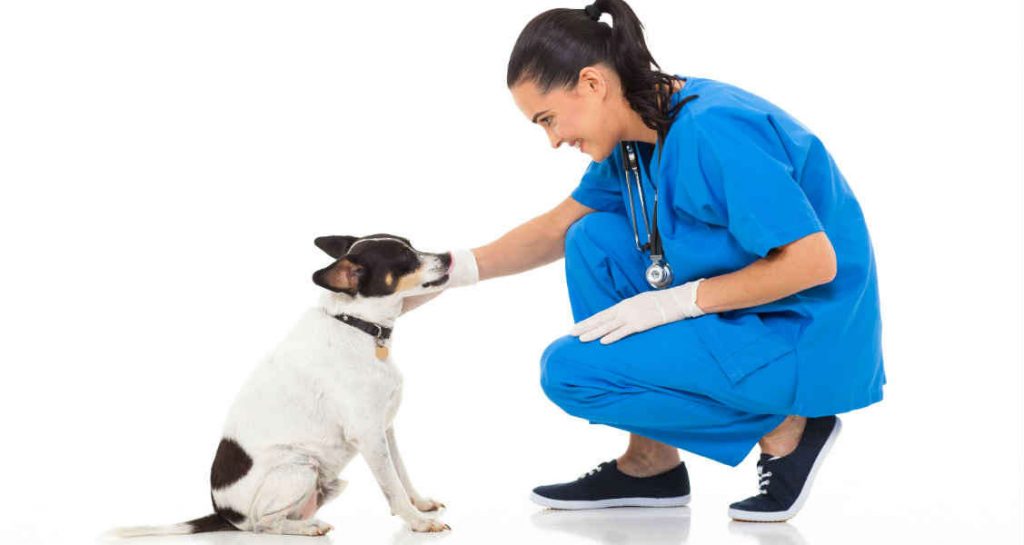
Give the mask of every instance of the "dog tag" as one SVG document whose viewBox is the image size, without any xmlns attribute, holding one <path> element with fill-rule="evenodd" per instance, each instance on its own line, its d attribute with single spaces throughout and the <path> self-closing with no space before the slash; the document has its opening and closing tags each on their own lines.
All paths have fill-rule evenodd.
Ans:
<svg viewBox="0 0 1024 545">
<path fill-rule="evenodd" d="M 375 350 L 375 354 L 378 359 L 383 361 L 387 359 L 389 352 L 388 346 L 376 346 Z"/>
</svg>

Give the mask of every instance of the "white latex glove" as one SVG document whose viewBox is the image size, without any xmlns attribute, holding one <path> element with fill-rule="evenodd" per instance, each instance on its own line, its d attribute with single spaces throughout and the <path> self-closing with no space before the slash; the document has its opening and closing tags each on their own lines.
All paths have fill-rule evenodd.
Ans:
<svg viewBox="0 0 1024 545">
<path fill-rule="evenodd" d="M 705 312 L 696 304 L 698 284 L 706 279 L 702 278 L 668 289 L 644 292 L 624 300 L 578 323 L 569 332 L 585 343 L 600 337 L 602 344 L 609 344 L 632 334 L 674 321 L 701 316 Z"/>
<path fill-rule="evenodd" d="M 452 256 L 452 265 L 449 274 L 449 280 L 444 289 L 475 284 L 479 281 L 479 272 L 474 254 L 467 248 L 450 252 Z M 403 306 L 400 314 L 404 314 L 418 307 L 441 294 L 444 290 L 408 297 L 403 300 Z"/>
<path fill-rule="evenodd" d="M 450 273 L 450 278 L 445 288 L 465 286 L 474 284 L 479 281 L 479 274 L 477 262 L 474 254 L 469 249 L 451 250 L 452 262 Z"/>
</svg>

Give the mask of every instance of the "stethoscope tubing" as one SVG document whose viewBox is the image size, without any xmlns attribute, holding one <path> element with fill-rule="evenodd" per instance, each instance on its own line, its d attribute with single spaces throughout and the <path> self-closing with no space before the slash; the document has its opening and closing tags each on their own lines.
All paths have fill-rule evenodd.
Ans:
<svg viewBox="0 0 1024 545">
<path fill-rule="evenodd" d="M 648 222 L 646 207 L 634 144 L 622 142 L 622 155 L 625 166 L 625 181 L 629 203 L 629 207 L 636 248 L 642 253 L 649 249 L 651 262 L 645 273 L 645 279 L 652 288 L 661 289 L 671 284 L 672 278 L 671 269 L 664 257 L 657 225 L 658 195 L 657 187 L 655 185 L 653 218 Z M 642 245 L 640 243 L 630 178 L 630 171 L 633 175 L 633 181 L 636 186 L 648 239 L 646 244 Z"/>
</svg>

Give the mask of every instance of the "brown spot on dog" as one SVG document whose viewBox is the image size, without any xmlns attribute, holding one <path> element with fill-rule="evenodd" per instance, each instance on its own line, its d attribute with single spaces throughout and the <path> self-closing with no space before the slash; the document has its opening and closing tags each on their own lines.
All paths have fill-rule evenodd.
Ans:
<svg viewBox="0 0 1024 545">
<path fill-rule="evenodd" d="M 400 278 L 396 288 L 395 289 L 395 293 L 407 290 L 416 287 L 420 285 L 420 271 L 416 270 Z"/>
<path fill-rule="evenodd" d="M 236 482 L 246 475 L 251 468 L 253 463 L 250 457 L 235 440 L 228 438 L 223 438 L 219 444 L 211 470 L 210 482 L 213 490 L 224 488 Z"/>
<path fill-rule="evenodd" d="M 389 286 L 393 285 L 394 280 L 393 276 L 391 272 L 387 272 L 385 279 L 385 283 Z"/>
</svg>

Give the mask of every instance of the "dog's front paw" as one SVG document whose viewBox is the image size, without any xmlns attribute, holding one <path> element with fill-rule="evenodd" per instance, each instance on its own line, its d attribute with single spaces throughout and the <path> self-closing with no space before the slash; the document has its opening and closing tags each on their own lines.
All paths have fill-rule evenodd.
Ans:
<svg viewBox="0 0 1024 545">
<path fill-rule="evenodd" d="M 421 512 L 429 512 L 438 511 L 445 508 L 444 504 L 436 500 L 429 498 L 417 498 L 411 500 L 415 507 Z"/>
<path fill-rule="evenodd" d="M 424 518 L 411 521 L 410 525 L 413 531 L 418 532 L 441 532 L 447 530 L 451 530 L 450 526 L 439 520 L 428 518 Z"/>
</svg>

